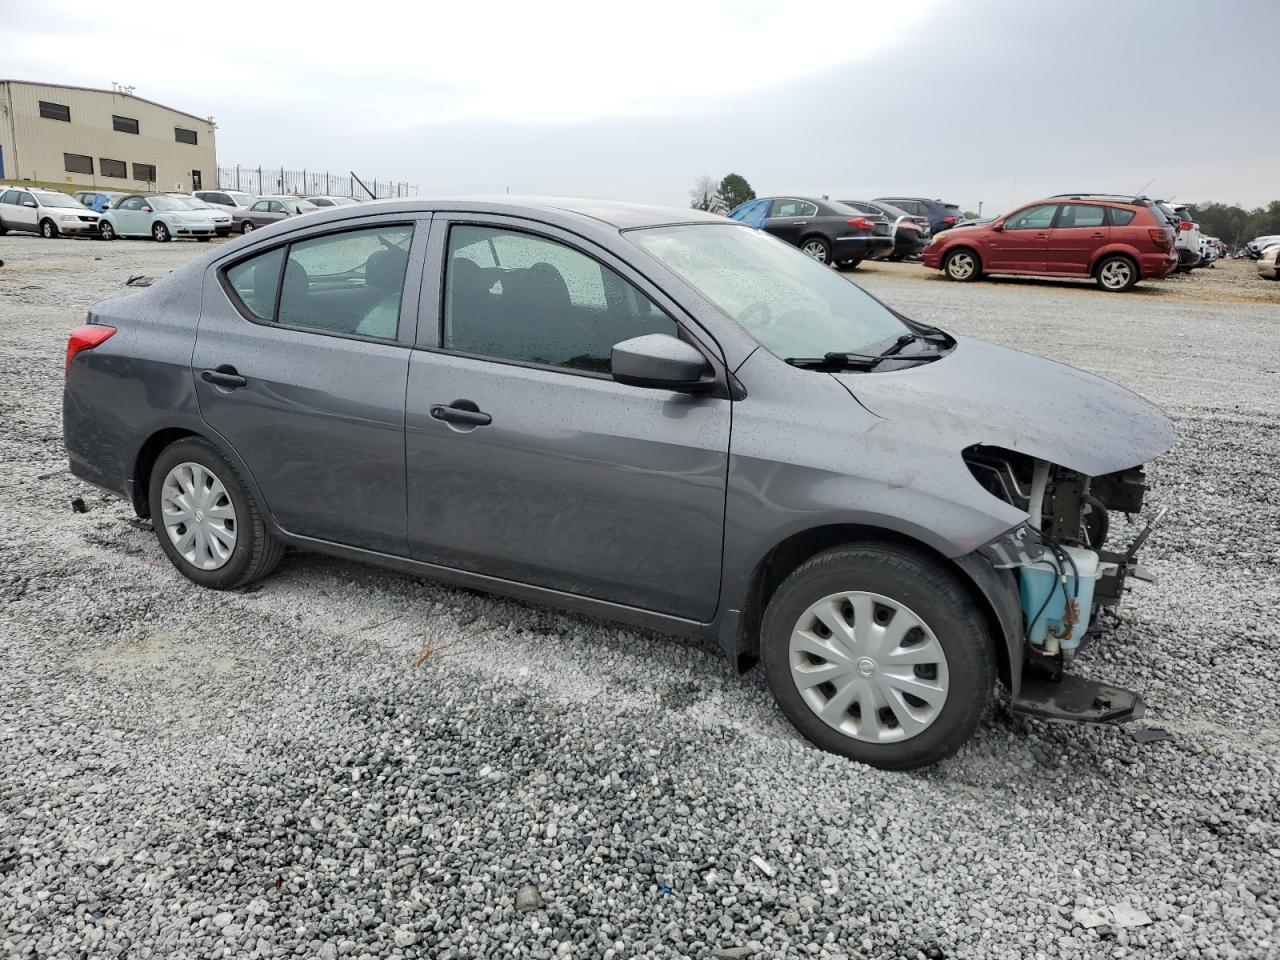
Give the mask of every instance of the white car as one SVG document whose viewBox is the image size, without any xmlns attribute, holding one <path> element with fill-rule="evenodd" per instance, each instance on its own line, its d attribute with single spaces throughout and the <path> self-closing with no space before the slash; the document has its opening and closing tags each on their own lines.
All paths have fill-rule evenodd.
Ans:
<svg viewBox="0 0 1280 960">
<path fill-rule="evenodd" d="M 1179 256 L 1179 271 L 1188 271 L 1201 264 L 1201 232 L 1192 212 L 1186 205 L 1176 204 L 1168 204 L 1173 212 L 1179 219 L 1175 244 L 1175 249 Z"/>
<path fill-rule="evenodd" d="M 1202 236 L 1200 242 L 1200 266 L 1206 266 L 1211 265 L 1220 257 L 1221 251 L 1219 239 L 1212 237 Z"/>
<path fill-rule="evenodd" d="M 1245 249 L 1246 256 L 1256 259 L 1260 257 L 1266 249 L 1272 246 L 1280 243 L 1280 235 L 1268 235 L 1258 237 L 1246 244 Z"/>
<path fill-rule="evenodd" d="M 101 216 L 72 197 L 59 192 L 45 189 L 11 187 L 0 193 L 0 235 L 10 230 L 37 232 L 43 237 L 51 239 L 63 234 L 78 235 L 97 235 Z"/>
<path fill-rule="evenodd" d="M 360 202 L 354 198 L 339 196 L 321 195 L 305 197 L 305 199 L 318 207 L 328 207 L 352 205 Z"/>
<path fill-rule="evenodd" d="M 244 210 L 248 208 L 258 199 L 257 195 L 235 190 L 208 190 L 203 189 L 191 191 L 193 196 L 206 203 L 232 210 Z"/>
<path fill-rule="evenodd" d="M 1259 259 L 1257 265 L 1258 276 L 1272 280 L 1280 280 L 1280 242 L 1280 238 L 1277 238 L 1277 242 L 1266 248 Z"/>
</svg>

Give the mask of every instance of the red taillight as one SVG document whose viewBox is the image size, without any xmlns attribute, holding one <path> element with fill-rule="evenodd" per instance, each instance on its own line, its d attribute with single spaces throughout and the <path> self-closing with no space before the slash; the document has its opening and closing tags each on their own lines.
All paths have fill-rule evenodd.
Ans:
<svg viewBox="0 0 1280 960">
<path fill-rule="evenodd" d="M 1182 220 L 1179 224 L 1179 229 L 1182 231 L 1188 232 L 1194 229 L 1195 225 L 1190 221 Z"/>
<path fill-rule="evenodd" d="M 943 219 L 943 222 L 949 225 L 953 225 L 958 222 L 960 218 L 954 216 L 950 216 Z"/>
<path fill-rule="evenodd" d="M 858 229 L 869 230 L 874 230 L 874 225 L 871 221 L 864 217 L 856 217 L 846 221 L 848 225 Z"/>
<path fill-rule="evenodd" d="M 1150 229 L 1148 232 L 1153 243 L 1158 247 L 1162 249 L 1170 249 L 1172 245 L 1172 239 L 1166 231 L 1162 229 Z"/>
<path fill-rule="evenodd" d="M 79 327 L 71 332 L 67 346 L 64 373 L 68 371 L 72 362 L 76 355 L 85 350 L 93 349 L 111 337 L 116 331 L 115 327 L 97 324 L 90 324 Z"/>
</svg>

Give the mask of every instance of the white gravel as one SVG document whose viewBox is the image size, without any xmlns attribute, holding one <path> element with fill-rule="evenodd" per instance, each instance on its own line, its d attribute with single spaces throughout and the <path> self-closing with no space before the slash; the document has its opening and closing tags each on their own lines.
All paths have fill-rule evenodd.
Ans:
<svg viewBox="0 0 1280 960">
<path fill-rule="evenodd" d="M 1120 622 L 1081 666 L 1146 692 L 1149 718 L 1174 739 L 1139 746 L 1125 730 L 1043 725 L 996 710 L 960 755 L 921 774 L 887 774 L 817 752 L 799 740 L 771 704 L 761 673 L 735 676 L 710 645 L 656 636 L 321 557 L 293 555 L 260 587 L 229 595 L 199 590 L 180 577 L 124 506 L 66 474 L 59 423 L 64 336 L 94 300 L 119 291 L 128 274 L 167 270 L 205 249 L 195 244 L 40 240 L 7 236 L 0 247 L 0 673 L 0 957 L 380 957 L 1261 958 L 1280 955 L 1280 708 L 1276 705 L 1280 594 L 1280 299 L 1214 299 L 1213 276 L 1179 291 L 1177 279 L 1122 297 L 1053 283 L 945 284 L 913 264 L 872 266 L 855 274 L 869 289 L 918 318 L 1081 365 L 1147 393 L 1177 417 L 1179 446 L 1151 469 L 1155 500 L 1172 508 L 1145 556 L 1162 581 L 1134 589 Z"/>
</svg>

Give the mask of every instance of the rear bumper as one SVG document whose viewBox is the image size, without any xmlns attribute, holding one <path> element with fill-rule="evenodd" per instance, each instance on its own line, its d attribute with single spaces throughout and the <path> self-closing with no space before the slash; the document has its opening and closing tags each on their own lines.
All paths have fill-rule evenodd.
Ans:
<svg viewBox="0 0 1280 960">
<path fill-rule="evenodd" d="M 1158 253 L 1156 254 L 1142 254 L 1140 258 L 1139 269 L 1142 278 L 1151 279 L 1160 279 L 1167 276 L 1179 267 L 1181 261 L 1178 253 Z"/>
<path fill-rule="evenodd" d="M 834 239 L 832 255 L 836 262 L 853 260 L 876 259 L 888 256 L 894 250 L 894 241 L 892 237 L 868 235 L 858 236 L 839 236 Z"/>
</svg>

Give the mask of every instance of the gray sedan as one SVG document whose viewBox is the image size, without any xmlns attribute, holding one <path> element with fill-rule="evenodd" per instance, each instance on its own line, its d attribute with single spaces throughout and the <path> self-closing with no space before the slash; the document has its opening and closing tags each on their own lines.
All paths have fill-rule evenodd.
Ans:
<svg viewBox="0 0 1280 960">
<path fill-rule="evenodd" d="M 233 217 L 236 225 L 241 232 L 247 234 L 258 228 L 289 218 L 318 210 L 317 206 L 306 200 L 287 196 L 269 196 L 260 198 L 245 210 L 233 211 Z"/>
<path fill-rule="evenodd" d="M 236 589 L 269 574 L 292 545 L 717 643 L 741 670 L 760 660 L 781 710 L 812 743 L 867 763 L 896 770 L 928 764 L 955 752 L 979 724 L 1001 679 L 1014 712 L 1062 720 L 1116 722 L 1142 713 L 1138 694 L 1070 673 L 1101 608 L 1118 605 L 1145 534 L 1126 545 L 1108 542 L 1108 512 L 1139 513 L 1146 488 L 1142 465 L 1173 444 L 1171 423 L 1151 404 L 1099 377 L 904 318 L 841 276 L 766 233 L 708 213 L 609 202 L 420 200 L 377 202 L 295 218 L 247 241 L 215 249 L 137 292 L 97 304 L 68 343 L 63 435 L 73 474 L 130 500 L 138 515 L 152 518 L 159 547 L 185 578 L 210 589 Z"/>
</svg>

